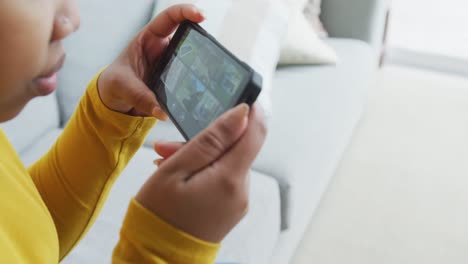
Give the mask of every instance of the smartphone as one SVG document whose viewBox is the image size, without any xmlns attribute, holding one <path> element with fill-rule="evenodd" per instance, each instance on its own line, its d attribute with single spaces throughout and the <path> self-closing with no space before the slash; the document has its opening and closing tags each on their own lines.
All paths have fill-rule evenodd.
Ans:
<svg viewBox="0 0 468 264">
<path fill-rule="evenodd" d="M 169 45 L 163 54 L 150 77 L 149 84 L 150 89 L 155 93 L 159 103 L 186 140 L 190 140 L 203 130 L 226 111 L 242 103 L 253 104 L 257 98 L 262 88 L 262 77 L 246 64 L 240 60 L 225 48 L 201 27 L 197 24 L 185 20 L 178 28 Z"/>
</svg>

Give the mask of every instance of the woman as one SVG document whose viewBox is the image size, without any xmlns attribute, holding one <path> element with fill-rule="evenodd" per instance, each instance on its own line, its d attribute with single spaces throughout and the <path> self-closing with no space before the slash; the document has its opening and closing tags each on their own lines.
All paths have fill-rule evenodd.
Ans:
<svg viewBox="0 0 468 264">
<path fill-rule="evenodd" d="M 51 150 L 28 169 L 24 168 L 4 133 L 0 129 L 0 263 L 57 263 L 66 256 L 90 228 L 105 200 L 112 184 L 142 143 L 145 136 L 158 119 L 168 119 L 154 96 L 145 84 L 147 74 L 168 45 L 169 37 L 181 22 L 187 19 L 197 23 L 204 21 L 203 12 L 190 5 L 178 5 L 165 10 L 137 34 L 118 58 L 91 81 L 74 115 Z M 248 171 L 265 138 L 266 131 L 262 116 L 256 108 L 241 105 L 226 113 L 188 144 L 174 143 L 159 143 L 154 148 L 163 159 L 157 162 L 161 165 L 131 201 L 122 227 L 120 240 L 115 248 L 112 261 L 116 263 L 213 263 L 220 242 L 241 219 L 247 210 Z M 79 15 L 74 0 L 7 0 L 0 3 L 0 123 L 15 118 L 33 97 L 50 95 L 56 88 L 58 72 L 66 56 L 61 41 L 79 28 Z"/>
</svg>

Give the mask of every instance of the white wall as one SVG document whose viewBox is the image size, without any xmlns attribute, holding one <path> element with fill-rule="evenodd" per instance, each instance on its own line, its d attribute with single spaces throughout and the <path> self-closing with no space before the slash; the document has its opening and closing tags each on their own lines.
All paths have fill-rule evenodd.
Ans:
<svg viewBox="0 0 468 264">
<path fill-rule="evenodd" d="M 414 50 L 421 52 L 433 53 L 455 57 L 463 57 L 468 59 L 468 1 L 464 0 L 392 0 L 392 13 L 389 36 L 389 45 Z"/>
<path fill-rule="evenodd" d="M 395 62 L 436 69 L 448 72 L 461 73 L 468 73 L 468 1 L 464 0 L 392 0 L 391 7 L 391 17 L 389 26 L 388 43 L 389 48 L 388 55 L 390 62 Z"/>
</svg>

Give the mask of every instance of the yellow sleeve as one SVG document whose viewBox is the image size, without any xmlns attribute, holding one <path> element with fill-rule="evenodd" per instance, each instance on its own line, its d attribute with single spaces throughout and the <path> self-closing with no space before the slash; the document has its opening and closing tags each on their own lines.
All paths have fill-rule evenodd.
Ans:
<svg viewBox="0 0 468 264">
<path fill-rule="evenodd" d="M 47 154 L 29 168 L 29 172 L 52 216 L 58 233 L 61 260 L 70 251 L 89 229 L 95 220 L 107 197 L 113 183 L 142 144 L 146 135 L 155 123 L 157 119 L 130 116 L 112 111 L 103 104 L 99 96 L 97 86 L 98 74 L 90 83 L 74 114 L 61 135 Z"/>
<path fill-rule="evenodd" d="M 219 244 L 215 244 L 203 241 L 193 237 L 183 232 L 168 224 L 158 217 L 150 212 L 133 199 L 130 203 L 127 214 L 120 233 L 120 240 L 114 251 L 113 258 L 113 264 L 128 264 L 132 263 L 155 264 L 202 264 L 213 263 L 220 246 Z"/>
<path fill-rule="evenodd" d="M 61 135 L 48 153 L 29 168 L 29 172 L 46 205 L 52 216 L 58 233 L 60 252 L 60 259 L 67 255 L 93 224 L 107 197 L 113 183 L 142 144 L 146 135 L 155 123 L 157 119 L 130 116 L 112 111 L 103 104 L 99 96 L 97 86 L 98 75 L 90 83 L 74 114 Z M 198 253 L 192 257 L 199 260 L 207 260 L 199 263 L 209 263 L 215 253 L 214 246 L 195 239 L 169 226 L 150 213 L 132 203 L 125 221 L 122 231 L 122 237 L 114 254 L 114 261 L 122 263 L 129 257 L 155 261 L 150 263 L 179 263 L 179 253 L 188 258 L 189 251 L 196 249 Z M 149 250 L 144 250 L 139 247 L 144 247 Z M 198 263 L 192 261 L 184 263 Z M 140 223 L 135 226 L 131 223 Z M 126 239 L 131 236 L 131 240 Z"/>
</svg>

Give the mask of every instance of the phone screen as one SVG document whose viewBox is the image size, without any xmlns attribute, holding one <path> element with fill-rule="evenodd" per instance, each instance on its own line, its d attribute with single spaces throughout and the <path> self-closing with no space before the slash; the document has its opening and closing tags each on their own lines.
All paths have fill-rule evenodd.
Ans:
<svg viewBox="0 0 468 264">
<path fill-rule="evenodd" d="M 193 137 L 205 128 L 212 122 L 235 104 L 241 95 L 243 89 L 249 77 L 249 72 L 240 64 L 209 39 L 194 29 L 188 29 L 177 46 L 167 65 L 161 75 L 159 85 L 163 85 L 166 96 L 166 106 L 173 117 L 183 129 L 189 138 Z"/>
</svg>

